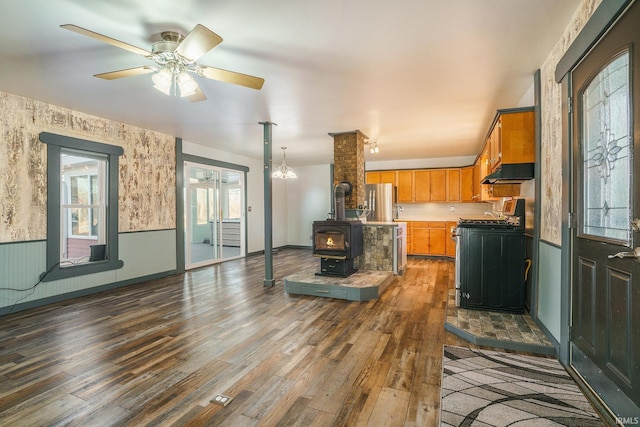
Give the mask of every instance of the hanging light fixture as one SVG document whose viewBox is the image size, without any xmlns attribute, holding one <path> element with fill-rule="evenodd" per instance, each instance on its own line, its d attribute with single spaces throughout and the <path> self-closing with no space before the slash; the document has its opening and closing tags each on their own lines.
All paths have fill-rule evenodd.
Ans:
<svg viewBox="0 0 640 427">
<path fill-rule="evenodd" d="M 297 175 L 295 173 L 286 163 L 286 153 L 285 151 L 287 147 L 280 147 L 283 151 L 283 161 L 281 165 L 277 169 L 272 172 L 272 178 L 285 179 L 297 179 Z"/>
<path fill-rule="evenodd" d="M 370 145 L 370 152 L 371 154 L 375 154 L 379 152 L 379 149 L 377 144 L 377 140 L 371 141 L 367 140 L 369 141 L 365 142 L 365 145 Z"/>
</svg>

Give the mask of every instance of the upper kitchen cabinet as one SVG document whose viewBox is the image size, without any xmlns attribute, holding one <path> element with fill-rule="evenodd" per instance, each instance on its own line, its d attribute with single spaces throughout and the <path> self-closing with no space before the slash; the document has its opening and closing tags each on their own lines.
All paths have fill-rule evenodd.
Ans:
<svg viewBox="0 0 640 427">
<path fill-rule="evenodd" d="M 413 171 L 409 170 L 398 170 L 397 173 L 397 203 L 410 203 L 414 201 L 414 176 Z"/>
<path fill-rule="evenodd" d="M 447 169 L 421 169 L 419 170 L 401 170 L 397 172 L 398 182 L 398 203 L 405 203 L 447 202 L 450 193 L 457 194 L 457 201 L 459 201 L 459 178 L 453 182 L 458 188 L 450 191 L 448 186 L 449 180 L 449 174 Z"/>
<path fill-rule="evenodd" d="M 460 174 L 461 183 L 460 188 L 461 193 L 460 196 L 460 200 L 463 202 L 472 202 L 476 200 L 476 188 L 474 176 L 476 168 L 475 166 L 470 166 L 461 169 Z M 478 176 L 478 193 L 479 191 L 479 174 Z"/>
<path fill-rule="evenodd" d="M 478 185 L 482 180 L 486 176 L 491 172 L 490 168 L 491 158 L 491 139 L 489 138 L 480 155 L 478 159 L 477 165 L 479 173 Z M 479 201 L 489 201 L 497 199 L 491 194 L 489 185 L 480 185 L 479 193 L 479 197 L 474 200 Z"/>
<path fill-rule="evenodd" d="M 366 172 L 366 184 L 390 183 L 394 186 L 397 186 L 396 172 L 394 169 L 389 171 L 382 171 Z"/>
<path fill-rule="evenodd" d="M 461 199 L 462 187 L 461 174 L 463 169 L 457 168 L 452 169 L 447 169 L 447 201 L 452 202 L 458 202 L 462 201 Z"/>
<path fill-rule="evenodd" d="M 414 171 L 414 202 L 420 203 L 429 202 L 442 202 L 447 201 L 447 191 L 446 187 L 447 179 L 447 171 L 438 169 L 436 170 L 418 170 Z"/>
<path fill-rule="evenodd" d="M 473 167 L 467 167 L 465 172 L 460 168 L 403 170 L 391 171 L 371 171 L 366 173 L 366 184 L 390 182 L 397 187 L 397 203 L 459 202 L 464 201 L 473 201 Z M 463 194 L 466 199 L 463 201 Z"/>
<path fill-rule="evenodd" d="M 487 143 L 490 148 L 489 165 L 492 172 L 498 169 L 504 164 L 510 165 L 514 164 L 535 163 L 535 134 L 534 111 L 532 107 L 525 108 L 508 110 L 498 110 L 488 137 Z"/>
</svg>

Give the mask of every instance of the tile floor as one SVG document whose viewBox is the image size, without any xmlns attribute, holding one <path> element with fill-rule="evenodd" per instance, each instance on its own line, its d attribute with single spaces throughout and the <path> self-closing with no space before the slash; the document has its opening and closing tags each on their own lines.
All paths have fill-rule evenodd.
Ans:
<svg viewBox="0 0 640 427">
<path fill-rule="evenodd" d="M 528 314 L 516 314 L 464 309 L 455 306 L 455 291 L 450 289 L 447 310 L 446 322 L 455 328 L 482 339 L 497 340 L 507 343 L 520 343 L 528 345 L 552 348 L 553 346 L 542 331 L 535 323 Z"/>
</svg>

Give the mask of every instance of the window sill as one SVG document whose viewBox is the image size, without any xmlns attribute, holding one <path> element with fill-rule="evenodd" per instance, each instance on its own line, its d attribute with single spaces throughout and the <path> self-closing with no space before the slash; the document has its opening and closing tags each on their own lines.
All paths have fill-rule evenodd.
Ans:
<svg viewBox="0 0 640 427">
<path fill-rule="evenodd" d="M 40 279 L 42 282 L 46 282 L 64 279 L 113 270 L 123 268 L 124 262 L 120 260 L 108 260 L 104 261 L 91 262 L 84 264 L 66 267 L 61 267 L 57 264 L 53 268 L 46 272 L 41 274 Z"/>
</svg>

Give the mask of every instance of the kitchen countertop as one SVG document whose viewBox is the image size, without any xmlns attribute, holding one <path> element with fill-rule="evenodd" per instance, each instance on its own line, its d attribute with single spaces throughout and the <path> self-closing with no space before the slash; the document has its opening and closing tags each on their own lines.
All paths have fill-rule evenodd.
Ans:
<svg viewBox="0 0 640 427">
<path fill-rule="evenodd" d="M 458 222 L 461 218 L 470 219 L 493 219 L 493 217 L 489 215 L 472 215 L 467 214 L 465 215 L 461 215 L 446 217 L 434 217 L 428 216 L 430 217 L 414 218 L 402 218 L 397 221 L 403 221 L 407 222 L 418 221 L 426 222 L 430 221 L 435 222 Z"/>
<path fill-rule="evenodd" d="M 419 221 L 426 222 L 430 221 L 435 222 L 456 222 L 460 219 L 460 215 L 455 217 L 449 217 L 445 218 L 441 217 L 427 217 L 421 218 L 401 219 L 400 221 L 410 222 L 414 222 Z"/>
<path fill-rule="evenodd" d="M 403 221 L 384 222 L 380 222 L 368 221 L 365 223 L 362 224 L 365 226 L 369 225 L 376 226 L 396 226 L 400 224 L 405 223 L 404 219 Z"/>
</svg>

